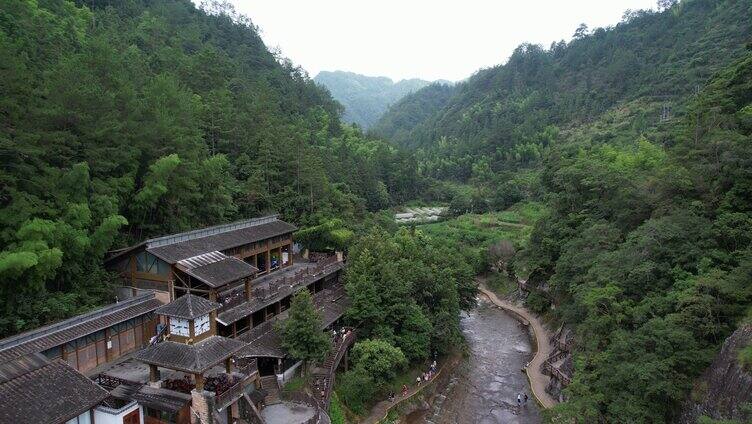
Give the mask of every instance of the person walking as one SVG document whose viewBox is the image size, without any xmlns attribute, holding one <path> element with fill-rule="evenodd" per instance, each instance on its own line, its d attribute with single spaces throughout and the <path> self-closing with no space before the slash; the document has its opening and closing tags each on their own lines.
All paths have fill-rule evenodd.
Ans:
<svg viewBox="0 0 752 424">
<path fill-rule="evenodd" d="M 518 393 L 517 398 L 518 407 L 520 407 L 522 402 L 522 398 L 521 394 Z"/>
<path fill-rule="evenodd" d="M 524 397 L 524 404 L 526 405 L 528 401 L 528 396 L 525 392 Z"/>
<path fill-rule="evenodd" d="M 407 396 L 408 390 L 408 386 L 403 384 L 402 391 L 402 395 L 403 397 Z"/>
</svg>

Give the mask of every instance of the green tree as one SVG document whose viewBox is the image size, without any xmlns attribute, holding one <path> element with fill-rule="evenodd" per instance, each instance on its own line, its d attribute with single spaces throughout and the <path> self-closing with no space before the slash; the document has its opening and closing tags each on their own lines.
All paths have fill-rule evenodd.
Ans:
<svg viewBox="0 0 752 424">
<path fill-rule="evenodd" d="M 293 296 L 289 312 L 289 318 L 283 322 L 281 330 L 282 338 L 282 347 L 294 358 L 304 361 L 304 366 L 308 361 L 317 360 L 322 360 L 331 348 L 331 343 L 326 333 L 322 331 L 321 318 L 314 307 L 311 295 L 307 290 L 301 290 Z"/>
<path fill-rule="evenodd" d="M 407 363 L 405 356 L 399 348 L 392 345 L 386 341 L 378 339 L 368 339 L 357 342 L 353 347 L 351 353 L 354 366 L 365 370 L 377 386 L 380 387 L 395 377 L 397 372 L 403 368 Z"/>
</svg>

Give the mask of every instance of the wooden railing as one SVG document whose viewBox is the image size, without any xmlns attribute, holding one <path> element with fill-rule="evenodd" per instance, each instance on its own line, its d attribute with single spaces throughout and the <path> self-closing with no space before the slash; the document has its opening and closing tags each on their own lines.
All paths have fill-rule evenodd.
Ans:
<svg viewBox="0 0 752 424">
<path fill-rule="evenodd" d="M 98 374 L 92 378 L 96 383 L 110 390 L 122 384 L 131 385 L 141 385 L 141 383 L 104 374 Z"/>
<path fill-rule="evenodd" d="M 558 368 L 554 366 L 551 362 L 545 361 L 542 366 L 544 373 L 548 374 L 562 382 L 562 385 L 567 386 L 571 383 L 571 378 Z"/>
<path fill-rule="evenodd" d="M 221 305 L 218 312 L 222 312 L 232 308 L 241 304 L 246 301 L 245 294 L 245 288 L 241 286 L 232 290 L 232 291 L 228 293 L 226 292 L 221 295 L 219 301 Z"/>
<path fill-rule="evenodd" d="M 237 373 L 234 373 L 235 381 L 231 386 L 223 388 L 224 390 L 216 394 L 216 405 L 226 405 L 239 398 L 243 395 L 245 387 L 252 381 L 252 375 L 245 375 Z"/>
<path fill-rule="evenodd" d="M 569 352 L 561 350 L 554 352 L 545 360 L 551 363 L 557 362 L 559 360 L 563 358 L 569 354 Z"/>
<path fill-rule="evenodd" d="M 268 284 L 268 288 L 264 287 L 256 288 L 252 290 L 252 297 L 264 300 L 283 295 L 291 294 L 297 288 L 301 286 L 307 285 L 319 279 L 322 274 L 325 275 L 334 271 L 338 268 L 342 267 L 344 261 L 340 261 L 334 256 L 328 259 L 317 262 L 316 267 L 303 269 L 295 273 L 291 276 L 280 277 L 279 279 L 272 281 Z"/>
<path fill-rule="evenodd" d="M 346 334 L 334 344 L 333 351 L 324 362 L 326 369 L 325 373 L 312 376 L 315 380 L 314 386 L 317 397 L 323 388 L 323 396 L 321 396 L 319 401 L 322 408 L 328 411 L 330 404 L 331 396 L 335 382 L 336 371 L 347 350 L 355 342 L 355 333 L 353 329 L 348 329 Z"/>
</svg>

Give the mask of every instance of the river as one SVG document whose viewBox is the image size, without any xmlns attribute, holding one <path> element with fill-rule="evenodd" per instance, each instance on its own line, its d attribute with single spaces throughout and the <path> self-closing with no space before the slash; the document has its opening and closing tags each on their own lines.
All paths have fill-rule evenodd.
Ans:
<svg viewBox="0 0 752 424">
<path fill-rule="evenodd" d="M 481 296 L 478 307 L 461 317 L 461 326 L 469 345 L 470 355 L 452 374 L 449 382 L 440 394 L 435 397 L 431 410 L 408 417 L 409 423 L 458 424 L 489 424 L 493 423 L 528 424 L 541 422 L 540 410 L 532 396 L 526 375 L 521 370 L 532 357 L 532 348 L 527 329 L 516 320 Z M 517 394 L 527 394 L 529 398 L 527 404 L 517 407 Z"/>
</svg>

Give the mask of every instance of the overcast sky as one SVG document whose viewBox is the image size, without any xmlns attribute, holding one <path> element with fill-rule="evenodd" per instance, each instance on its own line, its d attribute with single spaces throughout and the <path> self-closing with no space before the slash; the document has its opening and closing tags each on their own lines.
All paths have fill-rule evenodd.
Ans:
<svg viewBox="0 0 752 424">
<path fill-rule="evenodd" d="M 321 70 L 344 70 L 372 76 L 387 76 L 396 80 L 415 77 L 430 80 L 445 79 L 454 81 L 464 79 L 480 68 L 505 62 L 515 47 L 524 42 L 538 43 L 548 47 L 552 41 L 569 40 L 578 25 L 584 22 L 591 28 L 616 24 L 627 9 L 645 9 L 654 7 L 656 0 L 462 0 L 456 1 L 434 0 L 384 0 L 374 1 L 352 0 L 231 0 L 238 11 L 250 17 L 261 29 L 263 39 L 269 48 L 279 48 L 284 55 L 308 71 L 312 78 Z"/>
</svg>

